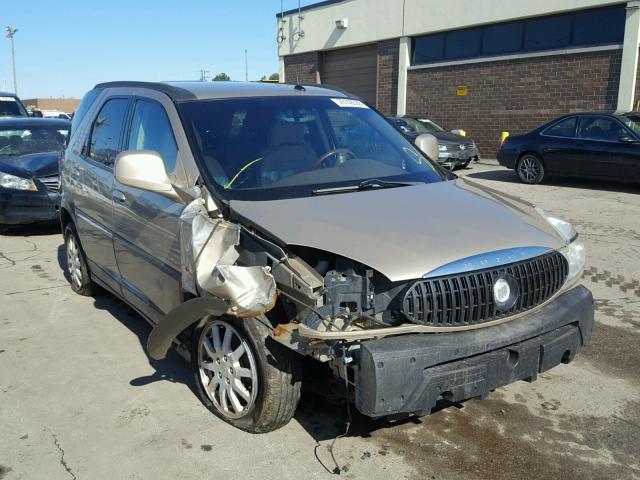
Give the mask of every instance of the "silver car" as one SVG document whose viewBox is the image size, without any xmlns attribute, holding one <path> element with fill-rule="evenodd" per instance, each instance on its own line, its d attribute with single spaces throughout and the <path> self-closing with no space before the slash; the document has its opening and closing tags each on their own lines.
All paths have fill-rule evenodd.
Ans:
<svg viewBox="0 0 640 480">
<path fill-rule="evenodd" d="M 98 85 L 85 96 L 73 119 L 69 141 L 61 163 L 61 215 L 71 287 L 81 295 L 92 295 L 97 284 L 124 300 L 153 326 L 147 345 L 151 358 L 163 358 L 173 345 L 190 361 L 201 401 L 218 417 L 247 432 L 266 432 L 284 426 L 294 415 L 303 381 L 323 382 L 320 389 L 344 395 L 361 413 L 373 417 L 428 414 L 437 405 L 488 395 L 491 390 L 518 380 L 534 380 L 539 373 L 569 361 L 590 341 L 593 319 L 592 293 L 578 284 L 585 262 L 585 250 L 572 225 L 517 198 L 459 178 L 429 160 L 374 110 L 346 93 L 316 86 L 222 82 L 176 83 L 112 82 Z"/>
</svg>

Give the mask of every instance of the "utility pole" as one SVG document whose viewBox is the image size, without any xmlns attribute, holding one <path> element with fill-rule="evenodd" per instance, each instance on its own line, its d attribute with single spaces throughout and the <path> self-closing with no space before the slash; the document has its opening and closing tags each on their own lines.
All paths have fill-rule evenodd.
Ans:
<svg viewBox="0 0 640 480">
<path fill-rule="evenodd" d="M 6 33 L 6 37 L 10 39 L 11 45 L 12 62 L 13 72 L 14 92 L 17 96 L 18 92 L 17 83 L 16 70 L 15 59 L 14 40 L 14 36 L 18 29 L 7 25 L 5 29 Z"/>
<path fill-rule="evenodd" d="M 205 82 L 203 81 L 207 81 L 207 78 L 210 72 L 208 70 L 202 69 L 200 71 L 200 81 Z"/>
<path fill-rule="evenodd" d="M 245 80 L 248 81 L 248 53 L 247 49 L 244 50 L 245 58 Z"/>
</svg>

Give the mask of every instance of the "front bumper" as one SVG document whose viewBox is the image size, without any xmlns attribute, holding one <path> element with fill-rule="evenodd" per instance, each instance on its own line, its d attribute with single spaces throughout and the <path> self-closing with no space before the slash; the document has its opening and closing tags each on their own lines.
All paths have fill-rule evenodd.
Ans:
<svg viewBox="0 0 640 480">
<path fill-rule="evenodd" d="M 37 190 L 39 191 L 20 191 L 0 188 L 0 224 L 11 225 L 26 224 L 40 222 L 56 221 L 59 217 L 59 193 Z"/>
<path fill-rule="evenodd" d="M 479 151 L 475 148 L 467 148 L 469 149 L 462 150 L 439 152 L 438 161 L 441 165 L 449 167 L 455 167 L 463 165 L 469 162 L 474 159 L 479 158 Z"/>
<path fill-rule="evenodd" d="M 483 398 L 493 389 L 521 380 L 534 381 L 537 375 L 562 363 L 569 363 L 581 348 L 590 342 L 593 323 L 593 299 L 590 291 L 581 285 L 559 296 L 554 301 L 537 311 L 514 320 L 483 329 L 463 332 L 403 335 L 362 342 L 359 354 L 359 366 L 355 372 L 356 394 L 356 407 L 361 413 L 373 417 L 414 413 L 427 414 L 442 401 L 456 402 L 475 397 Z"/>
</svg>

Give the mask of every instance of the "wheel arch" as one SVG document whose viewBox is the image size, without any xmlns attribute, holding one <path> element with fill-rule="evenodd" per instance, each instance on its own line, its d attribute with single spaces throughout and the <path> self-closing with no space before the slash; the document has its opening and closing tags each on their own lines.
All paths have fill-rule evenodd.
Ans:
<svg viewBox="0 0 640 480">
<path fill-rule="evenodd" d="M 523 149 L 519 154 L 517 158 L 516 164 L 516 168 L 521 159 L 526 155 L 533 155 L 539 159 L 545 168 L 546 168 L 546 163 L 542 154 L 536 150 L 531 148 L 526 148 L 528 149 Z"/>
</svg>

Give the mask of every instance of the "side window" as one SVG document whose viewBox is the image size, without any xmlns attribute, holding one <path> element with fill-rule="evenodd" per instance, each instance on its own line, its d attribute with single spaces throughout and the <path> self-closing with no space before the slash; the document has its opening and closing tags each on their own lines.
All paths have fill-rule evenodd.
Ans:
<svg viewBox="0 0 640 480">
<path fill-rule="evenodd" d="M 122 98 L 115 98 L 107 101 L 102 107 L 92 125 L 91 135 L 89 143 L 88 157 L 95 161 L 103 164 L 109 167 L 112 167 L 119 148 L 119 142 L 123 124 L 125 121 L 128 103 L 128 99 Z"/>
<path fill-rule="evenodd" d="M 627 133 L 623 126 L 613 119 L 601 117 L 583 117 L 580 122 L 579 131 L 579 137 L 581 138 L 593 140 L 616 141 L 622 136 L 627 135 Z"/>
<path fill-rule="evenodd" d="M 164 161 L 166 171 L 170 173 L 174 171 L 178 149 L 175 141 L 171 124 L 163 107 L 157 102 L 145 100 L 137 100 L 135 104 L 128 145 L 128 150 L 150 150 L 158 152 Z"/>
<path fill-rule="evenodd" d="M 577 122 L 577 117 L 572 117 L 565 119 L 546 129 L 542 134 L 559 137 L 575 137 L 576 126 Z"/>
</svg>

